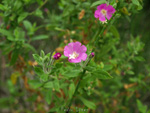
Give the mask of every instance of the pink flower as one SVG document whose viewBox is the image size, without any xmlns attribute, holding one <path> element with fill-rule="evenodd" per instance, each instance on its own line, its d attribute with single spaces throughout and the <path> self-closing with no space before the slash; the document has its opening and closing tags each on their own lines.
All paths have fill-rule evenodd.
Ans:
<svg viewBox="0 0 150 113">
<path fill-rule="evenodd" d="M 85 61 L 87 57 L 86 50 L 87 52 L 87 49 L 83 44 L 82 47 L 80 42 L 73 42 L 69 43 L 66 47 L 65 45 L 64 51 L 64 54 L 67 58 L 68 56 L 68 61 L 72 63 L 77 63 L 81 62 L 81 60 Z"/>
<path fill-rule="evenodd" d="M 113 13 L 115 13 L 115 9 L 110 5 L 107 6 L 107 4 L 102 4 L 98 6 L 97 7 L 97 11 L 96 9 L 94 16 L 96 17 L 94 18 L 99 18 L 99 20 L 103 22 L 106 21 L 106 18 L 109 20 L 112 16 Z"/>
</svg>

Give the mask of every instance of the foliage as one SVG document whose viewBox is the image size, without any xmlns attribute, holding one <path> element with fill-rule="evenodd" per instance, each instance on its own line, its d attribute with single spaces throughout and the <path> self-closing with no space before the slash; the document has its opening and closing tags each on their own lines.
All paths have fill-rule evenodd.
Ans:
<svg viewBox="0 0 150 113">
<path fill-rule="evenodd" d="M 142 6 L 148 1 L 138 0 L 60 0 L 2 0 L 0 3 L 0 46 L 1 52 L 0 56 L 2 60 L 0 62 L 2 66 L 0 75 L 1 77 L 0 91 L 2 92 L 0 95 L 0 112 L 17 112 L 21 113 L 25 112 L 30 113 L 56 112 L 61 113 L 67 112 L 68 109 L 73 112 L 94 112 L 98 113 L 103 112 L 108 113 L 115 112 L 120 113 L 124 112 L 143 113 L 149 112 L 149 103 L 147 100 L 149 97 L 150 64 L 149 43 L 149 32 L 144 33 L 144 31 L 138 32 L 141 27 L 137 27 L 141 20 L 137 19 L 144 17 L 145 11 Z M 87 51 L 88 57 L 86 61 L 77 64 L 68 62 L 67 58 L 63 54 L 64 47 L 71 41 L 79 41 L 87 47 Z M 109 22 L 104 24 L 94 17 L 94 12 L 97 6 L 104 3 L 107 3 L 113 6 L 117 10 Z M 63 56 L 56 61 L 53 57 L 56 52 L 60 52 Z M 94 50 L 95 56 L 91 57 L 90 55 Z M 70 104 L 71 109 L 67 108 Z M 142 26 L 147 25 L 148 24 L 142 24 Z"/>
</svg>

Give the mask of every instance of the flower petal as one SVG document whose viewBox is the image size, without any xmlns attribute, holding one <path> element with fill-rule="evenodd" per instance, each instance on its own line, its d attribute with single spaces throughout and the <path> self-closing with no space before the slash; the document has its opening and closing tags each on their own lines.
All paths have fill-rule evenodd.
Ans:
<svg viewBox="0 0 150 113">
<path fill-rule="evenodd" d="M 94 14 L 95 18 L 99 18 L 100 12 L 99 10 L 96 10 Z"/>
<path fill-rule="evenodd" d="M 75 50 L 78 54 L 85 53 L 87 50 L 86 46 L 83 45 L 77 48 L 75 48 Z"/>
<path fill-rule="evenodd" d="M 111 13 L 107 13 L 106 17 L 109 21 L 112 16 L 112 14 Z"/>
<path fill-rule="evenodd" d="M 73 42 L 71 43 L 69 43 L 67 47 L 66 45 L 64 49 L 64 54 L 65 56 L 69 57 L 69 54 L 72 54 L 73 50 L 73 44 L 74 46 Z"/>
<path fill-rule="evenodd" d="M 106 9 L 107 8 L 107 4 L 102 4 L 98 6 L 97 7 L 98 10 Z"/>
<path fill-rule="evenodd" d="M 108 13 L 115 13 L 115 9 L 110 5 L 108 5 L 107 10 Z"/>
<path fill-rule="evenodd" d="M 99 17 L 99 20 L 102 21 L 106 21 L 106 19 L 104 15 L 102 13 Z"/>
<path fill-rule="evenodd" d="M 87 54 L 86 53 L 82 53 L 81 57 L 80 57 L 84 62 L 87 58 Z"/>
<path fill-rule="evenodd" d="M 73 45 L 73 51 L 81 47 L 81 43 L 79 42 L 74 42 Z"/>
<path fill-rule="evenodd" d="M 81 58 L 77 58 L 75 59 L 68 59 L 69 62 L 73 63 L 77 63 L 81 62 Z"/>
</svg>

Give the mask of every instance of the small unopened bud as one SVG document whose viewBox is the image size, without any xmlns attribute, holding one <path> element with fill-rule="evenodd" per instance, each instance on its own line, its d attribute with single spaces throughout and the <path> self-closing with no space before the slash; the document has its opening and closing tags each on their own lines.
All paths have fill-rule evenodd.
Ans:
<svg viewBox="0 0 150 113">
<path fill-rule="evenodd" d="M 49 10 L 46 8 L 44 10 L 47 14 Z"/>
<path fill-rule="evenodd" d="M 56 53 L 53 57 L 56 61 L 58 59 L 62 56 L 61 55 L 60 53 Z"/>
<path fill-rule="evenodd" d="M 10 27 L 10 25 L 7 25 L 6 27 L 7 31 Z"/>
<path fill-rule="evenodd" d="M 95 53 L 93 51 L 90 56 L 93 57 L 95 56 Z"/>
</svg>

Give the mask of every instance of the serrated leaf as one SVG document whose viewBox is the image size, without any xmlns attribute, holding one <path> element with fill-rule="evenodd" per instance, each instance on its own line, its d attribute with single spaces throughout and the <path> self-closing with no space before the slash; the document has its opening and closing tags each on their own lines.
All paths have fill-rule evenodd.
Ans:
<svg viewBox="0 0 150 113">
<path fill-rule="evenodd" d="M 42 65 L 42 60 L 40 56 L 36 54 L 33 54 L 33 57 L 36 62 L 40 65 Z"/>
<path fill-rule="evenodd" d="M 79 99 L 80 97 L 80 99 L 84 104 L 86 106 L 89 108 L 94 109 L 96 109 L 96 105 L 92 102 L 88 100 L 87 100 L 80 96 Z"/>
<path fill-rule="evenodd" d="M 60 87 L 59 82 L 58 78 L 57 80 L 56 78 L 53 83 L 54 89 L 59 92 Z"/>
<path fill-rule="evenodd" d="M 80 84 L 80 86 L 81 88 L 85 86 L 86 84 L 90 84 L 91 81 L 95 81 L 96 78 L 90 74 L 89 74 L 83 78 Z"/>
<path fill-rule="evenodd" d="M 139 1 L 137 0 L 132 0 L 132 3 L 138 6 L 140 5 Z"/>
<path fill-rule="evenodd" d="M 96 70 L 91 73 L 92 75 L 93 76 L 99 79 L 109 79 L 113 78 L 108 72 L 98 69 Z"/>
<path fill-rule="evenodd" d="M 74 83 L 71 83 L 69 87 L 69 96 L 71 99 L 73 95 L 75 90 L 75 86 Z"/>
<path fill-rule="evenodd" d="M 0 10 L 4 11 L 5 10 L 5 6 L 1 4 L 0 5 Z"/>
<path fill-rule="evenodd" d="M 94 66 L 93 66 L 86 66 L 85 69 L 90 72 L 96 69 L 95 68 Z"/>
<path fill-rule="evenodd" d="M 147 109 L 147 106 L 145 105 L 143 105 L 141 101 L 137 99 L 136 102 L 137 100 L 137 105 L 140 112 L 142 113 L 146 113 Z"/>
<path fill-rule="evenodd" d="M 29 49 L 33 51 L 35 53 L 37 53 L 36 49 L 31 45 L 27 43 L 24 43 L 23 45 L 24 47 Z"/>
<path fill-rule="evenodd" d="M 46 93 L 45 99 L 48 104 L 52 103 L 51 102 L 52 96 L 52 89 L 48 89 L 48 91 Z"/>
<path fill-rule="evenodd" d="M 32 29 L 32 25 L 29 21 L 25 20 L 24 22 L 23 20 L 24 27 L 25 25 L 26 30 L 28 30 L 28 31 Z"/>
<path fill-rule="evenodd" d="M 31 39 L 31 41 L 40 40 L 50 38 L 46 35 L 38 35 L 40 36 L 36 36 Z"/>
<path fill-rule="evenodd" d="M 31 80 L 30 79 L 29 84 L 32 88 L 36 89 L 42 86 L 42 82 L 41 84 L 40 81 L 36 80 Z"/>
<path fill-rule="evenodd" d="M 15 50 L 12 54 L 11 61 L 10 60 L 10 65 L 11 65 L 15 64 L 18 58 L 19 52 L 19 50 Z"/>
<path fill-rule="evenodd" d="M 115 26 L 112 25 L 110 28 L 110 30 L 116 38 L 120 38 L 120 35 L 118 31 Z"/>
<path fill-rule="evenodd" d="M 61 74 L 64 76 L 68 78 L 70 78 L 79 76 L 80 70 L 74 70 L 70 69 Z"/>
<path fill-rule="evenodd" d="M 10 32 L 10 31 L 4 29 L 0 29 L 0 33 L 5 36 L 11 37 L 12 35 Z"/>
<path fill-rule="evenodd" d="M 138 61 L 145 61 L 145 59 L 141 56 L 137 56 L 134 58 Z"/>
<path fill-rule="evenodd" d="M 53 82 L 51 81 L 49 82 L 48 82 L 44 84 L 44 88 L 54 88 Z"/>
<path fill-rule="evenodd" d="M 29 13 L 25 12 L 21 14 L 18 19 L 18 23 L 19 23 L 25 19 L 28 15 L 28 14 Z"/>
<path fill-rule="evenodd" d="M 43 70 L 39 67 L 34 67 L 35 73 L 40 76 L 42 76 L 44 74 Z"/>
<path fill-rule="evenodd" d="M 101 1 L 97 1 L 93 3 L 92 3 L 91 7 L 93 7 L 101 4 L 106 3 L 106 0 L 99 0 Z"/>
<path fill-rule="evenodd" d="M 43 16 L 43 12 L 39 9 L 38 9 L 34 12 L 35 16 L 41 17 L 39 18 L 45 18 Z"/>
</svg>

